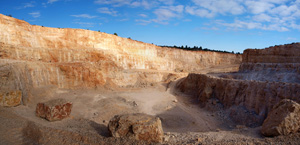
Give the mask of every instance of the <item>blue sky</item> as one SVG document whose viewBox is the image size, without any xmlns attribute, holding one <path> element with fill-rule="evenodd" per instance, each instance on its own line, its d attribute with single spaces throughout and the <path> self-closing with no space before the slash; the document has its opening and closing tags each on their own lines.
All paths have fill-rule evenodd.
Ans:
<svg viewBox="0 0 300 145">
<path fill-rule="evenodd" d="M 116 32 L 119 36 L 154 44 L 161 45 L 176 45 L 201 46 L 204 48 L 241 52 L 245 49 L 250 48 L 263 48 L 275 45 L 284 44 L 295 42 L 300 42 L 300 0 L 0 0 L 0 14 L 11 15 L 16 18 L 25 20 L 31 24 L 46 26 L 46 27 L 75 28 L 86 29 L 104 32 L 112 34 Z"/>
</svg>

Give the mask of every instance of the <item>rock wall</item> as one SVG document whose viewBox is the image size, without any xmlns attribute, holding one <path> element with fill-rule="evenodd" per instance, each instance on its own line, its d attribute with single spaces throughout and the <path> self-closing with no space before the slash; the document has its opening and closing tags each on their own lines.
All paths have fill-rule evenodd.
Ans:
<svg viewBox="0 0 300 145">
<path fill-rule="evenodd" d="M 239 74 L 235 74 L 236 78 L 239 79 L 251 80 L 266 81 L 286 82 L 289 83 L 300 83 L 300 43 L 295 43 L 291 44 L 283 45 L 271 47 L 264 49 L 248 49 L 244 51 L 242 59 L 242 63 L 239 68 Z"/>
<path fill-rule="evenodd" d="M 271 47 L 264 49 L 248 49 L 244 50 L 242 60 L 243 63 L 299 63 L 300 61 L 300 43 L 294 43 L 292 44 L 282 45 Z"/>
<path fill-rule="evenodd" d="M 257 118 L 252 120 L 254 123 L 261 124 L 263 120 L 271 110 L 273 106 L 283 99 L 290 99 L 300 103 L 300 84 L 296 83 L 271 82 L 255 81 L 243 80 L 229 79 L 223 78 L 202 74 L 189 74 L 188 77 L 182 80 L 177 87 L 180 91 L 193 96 L 196 96 L 201 103 L 205 104 L 209 99 L 216 98 L 223 104 L 226 109 L 239 106 L 246 109 L 247 111 L 254 112 L 257 116 Z"/>
<path fill-rule="evenodd" d="M 276 46 L 260 50 L 254 49 L 248 49 L 244 51 L 242 63 L 239 68 L 239 72 L 206 75 L 202 74 L 189 74 L 189 76 L 181 81 L 178 85 L 179 90 L 185 93 L 195 96 L 200 100 L 201 104 L 206 104 L 211 99 L 218 99 L 230 113 L 233 119 L 242 124 L 251 126 L 251 122 L 255 124 L 260 125 L 274 105 L 283 99 L 290 99 L 300 103 L 300 43 L 295 43 L 286 45 Z M 244 115 L 240 115 L 244 112 L 254 112 Z"/>
<path fill-rule="evenodd" d="M 26 84 L 35 87 L 47 85 L 54 85 L 61 88 L 88 87 L 92 88 L 105 86 L 105 85 L 122 87 L 131 86 L 141 82 L 141 78 L 149 82 L 156 82 L 163 81 L 163 78 L 170 73 L 177 74 L 181 74 L 181 72 L 200 72 L 204 69 L 221 66 L 230 66 L 230 70 L 236 70 L 241 61 L 241 55 L 212 52 L 198 51 L 188 51 L 171 48 L 164 48 L 149 44 L 104 33 L 80 29 L 58 28 L 50 28 L 41 26 L 31 25 L 24 21 L 9 17 L 0 14 L 0 62 L 1 66 L 9 66 L 2 69 L 12 69 L 7 71 L 19 76 L 14 76 L 15 82 L 19 82 L 18 77 L 25 82 L 18 84 Z M 25 85 L 13 86 L 19 88 Z"/>
</svg>

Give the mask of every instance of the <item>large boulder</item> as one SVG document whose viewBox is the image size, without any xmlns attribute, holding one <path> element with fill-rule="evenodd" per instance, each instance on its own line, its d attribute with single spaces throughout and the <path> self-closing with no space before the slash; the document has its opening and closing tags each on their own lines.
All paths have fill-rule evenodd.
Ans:
<svg viewBox="0 0 300 145">
<path fill-rule="evenodd" d="M 72 107 L 72 103 L 63 99 L 54 99 L 56 100 L 51 100 L 47 102 L 43 103 L 38 103 L 36 107 L 36 115 L 42 118 L 44 118 L 48 120 L 49 121 L 54 121 L 61 120 L 69 116 L 71 112 Z"/>
<path fill-rule="evenodd" d="M 110 121 L 108 125 L 108 128 L 110 132 L 113 137 L 127 137 L 133 139 L 146 141 L 151 142 L 162 142 L 163 136 L 164 135 L 161 123 L 161 120 L 157 117 L 156 117 L 149 115 L 138 113 L 136 114 L 116 115 Z"/>
<path fill-rule="evenodd" d="M 281 101 L 276 105 L 275 105 L 273 109 L 265 120 L 262 126 L 261 133 L 266 136 L 270 136 L 287 135 L 299 131 L 300 127 L 300 104 L 288 99 L 285 99 Z"/>
<path fill-rule="evenodd" d="M 11 107 L 17 106 L 21 104 L 22 96 L 22 91 L 16 90 L 12 91 L 10 91 L 0 92 L 0 106 Z"/>
</svg>

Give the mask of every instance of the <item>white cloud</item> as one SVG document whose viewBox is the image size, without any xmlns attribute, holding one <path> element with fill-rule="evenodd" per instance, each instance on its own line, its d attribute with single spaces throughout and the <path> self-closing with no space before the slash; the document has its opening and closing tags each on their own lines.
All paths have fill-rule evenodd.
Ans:
<svg viewBox="0 0 300 145">
<path fill-rule="evenodd" d="M 150 20 L 146 20 L 138 19 L 134 21 L 138 22 L 139 25 L 146 25 L 151 23 L 153 21 Z"/>
<path fill-rule="evenodd" d="M 25 8 L 34 7 L 35 5 L 34 6 L 34 1 L 29 2 L 31 3 L 25 3 L 23 7 Z"/>
<path fill-rule="evenodd" d="M 46 3 L 51 4 L 55 2 L 60 1 L 58 0 L 48 0 L 48 2 Z"/>
<path fill-rule="evenodd" d="M 73 23 L 78 24 L 84 27 L 95 27 L 93 26 L 97 23 L 85 22 L 75 22 Z"/>
<path fill-rule="evenodd" d="M 102 8 L 98 8 L 97 11 L 100 13 L 108 14 L 113 16 L 117 16 L 117 13 L 119 13 L 111 8 L 103 7 Z"/>
<path fill-rule="evenodd" d="M 190 15 L 210 19 L 218 18 L 222 19 L 225 15 L 224 22 L 220 23 L 224 27 L 231 29 L 236 29 L 240 30 L 245 29 L 255 29 L 275 31 L 288 31 L 292 29 L 299 29 L 300 7 L 300 0 L 192 0 L 184 5 L 177 5 L 181 1 L 171 0 L 93 0 L 97 4 L 103 5 L 104 7 L 97 9 L 98 12 L 115 16 L 119 16 L 118 8 L 122 6 L 132 8 L 146 9 L 148 15 L 150 9 L 155 16 L 147 15 L 140 12 L 137 14 L 140 18 L 147 19 L 145 20 L 139 19 L 135 21 L 139 24 L 146 25 L 150 23 L 168 24 L 172 19 L 185 19 L 185 15 Z M 235 21 L 229 21 L 228 17 L 235 17 Z M 216 30 L 214 26 L 210 26 L 206 29 Z M 56 0 L 47 0 L 50 1 L 58 1 Z M 86 16 L 87 19 L 90 16 Z"/>
<path fill-rule="evenodd" d="M 185 9 L 185 11 L 189 14 L 202 17 L 211 18 L 215 16 L 215 14 L 208 11 L 208 10 L 200 8 L 193 7 L 187 6 Z"/>
<path fill-rule="evenodd" d="M 145 14 L 140 14 L 138 15 L 145 18 L 149 17 Z"/>
<path fill-rule="evenodd" d="M 213 1 L 205 0 L 192 0 L 195 4 L 197 6 L 207 11 L 209 12 L 207 13 L 214 13 L 218 14 L 219 13 L 224 15 L 227 14 L 231 14 L 235 15 L 242 14 L 245 10 L 244 6 L 242 5 L 241 4 L 241 0 L 211 0 Z"/>
<path fill-rule="evenodd" d="M 90 19 L 98 17 L 96 16 L 92 16 L 88 14 L 81 14 L 77 15 L 71 15 L 72 17 L 85 18 L 89 18 Z"/>
<path fill-rule="evenodd" d="M 253 22 L 248 22 L 237 20 L 236 20 L 232 23 L 228 23 L 220 22 L 219 24 L 223 25 L 224 26 L 231 27 L 229 28 L 238 29 L 236 30 L 245 28 L 248 29 L 254 29 L 261 28 L 262 26 L 262 24 L 261 23 Z"/>
<path fill-rule="evenodd" d="M 253 18 L 253 20 L 263 22 L 268 22 L 272 21 L 273 18 L 270 16 L 266 14 L 262 13 L 263 14 L 255 15 Z"/>
<path fill-rule="evenodd" d="M 300 30 L 300 25 L 293 23 L 291 23 L 291 28 Z"/>
<path fill-rule="evenodd" d="M 158 4 L 154 1 L 151 1 L 143 0 L 141 1 L 136 1 L 130 4 L 131 6 L 136 7 L 143 7 L 147 9 L 149 9 L 153 7 L 154 7 L 154 5 Z"/>
<path fill-rule="evenodd" d="M 95 3 L 98 4 L 110 4 L 116 7 L 124 5 L 129 5 L 130 4 L 132 0 L 95 0 Z"/>
<path fill-rule="evenodd" d="M 126 5 L 128 6 L 135 7 L 141 7 L 146 9 L 150 9 L 156 7 L 164 5 L 168 5 L 169 6 L 174 4 L 175 2 L 175 0 L 95 0 L 94 2 L 97 4 L 106 5 L 110 5 L 114 7 L 118 7 Z"/>
<path fill-rule="evenodd" d="M 284 5 L 281 5 L 269 11 L 269 13 L 276 15 L 285 16 L 289 16 L 299 10 L 299 8 L 295 5 L 288 6 Z"/>
<path fill-rule="evenodd" d="M 286 27 L 276 24 L 265 24 L 258 22 L 253 22 L 249 21 L 249 22 L 238 20 L 236 20 L 232 23 L 227 23 L 222 21 L 216 22 L 220 25 L 222 25 L 228 27 L 230 29 L 236 30 L 251 29 L 257 29 L 273 31 L 277 31 L 282 32 L 288 31 L 290 30 Z"/>
<path fill-rule="evenodd" d="M 118 21 L 125 22 L 123 21 L 128 21 L 130 19 L 127 18 L 123 18 L 125 19 L 121 19 Z"/>
<path fill-rule="evenodd" d="M 154 14 L 158 17 L 155 19 L 153 19 L 153 23 L 154 22 L 162 24 L 168 24 L 168 22 L 167 21 L 172 18 L 177 18 L 181 17 L 181 15 L 184 9 L 184 6 L 183 5 L 179 5 L 177 6 L 165 6 L 158 9 L 154 10 Z"/>
<path fill-rule="evenodd" d="M 158 0 L 161 2 L 167 5 L 173 5 L 175 0 Z"/>
<path fill-rule="evenodd" d="M 289 29 L 283 26 L 281 26 L 277 24 L 272 24 L 270 25 L 264 26 L 260 29 L 266 30 L 277 31 L 282 32 L 289 31 Z"/>
<path fill-rule="evenodd" d="M 35 18 L 37 18 L 41 16 L 40 12 L 36 11 L 38 12 L 32 12 L 28 14 Z"/>
<path fill-rule="evenodd" d="M 250 11 L 251 13 L 256 14 L 262 13 L 269 10 L 275 6 L 275 5 L 266 1 L 257 1 L 249 0 L 251 1 L 246 1 L 245 4 Z"/>
</svg>

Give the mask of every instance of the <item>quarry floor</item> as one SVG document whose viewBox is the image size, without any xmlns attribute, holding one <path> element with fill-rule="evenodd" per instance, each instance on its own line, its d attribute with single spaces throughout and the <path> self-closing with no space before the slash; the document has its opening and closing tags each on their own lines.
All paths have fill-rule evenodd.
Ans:
<svg viewBox="0 0 300 145">
<path fill-rule="evenodd" d="M 176 82 L 168 84 L 160 84 L 138 89 L 121 89 L 113 91 L 109 91 L 104 89 L 90 90 L 71 90 L 57 89 L 53 87 L 46 87 L 33 90 L 35 95 L 31 98 L 29 103 L 25 106 L 21 105 L 16 107 L 10 108 L 0 107 L 0 144 L 61 144 L 146 144 L 148 143 L 118 138 L 114 138 L 110 137 L 107 127 L 109 121 L 115 114 L 121 114 L 141 112 L 157 116 L 161 118 L 163 127 L 165 134 L 163 144 L 268 144 L 272 143 L 279 144 L 295 144 L 299 143 L 300 133 L 289 136 L 272 138 L 264 138 L 260 133 L 260 127 L 254 128 L 247 128 L 233 123 L 222 109 L 221 105 L 217 103 L 212 103 L 210 107 L 202 108 L 194 97 L 182 94 L 174 89 Z M 61 121 L 51 122 L 35 116 L 35 108 L 37 103 L 50 100 L 56 98 L 65 98 L 73 103 L 73 109 L 70 117 Z"/>
</svg>

